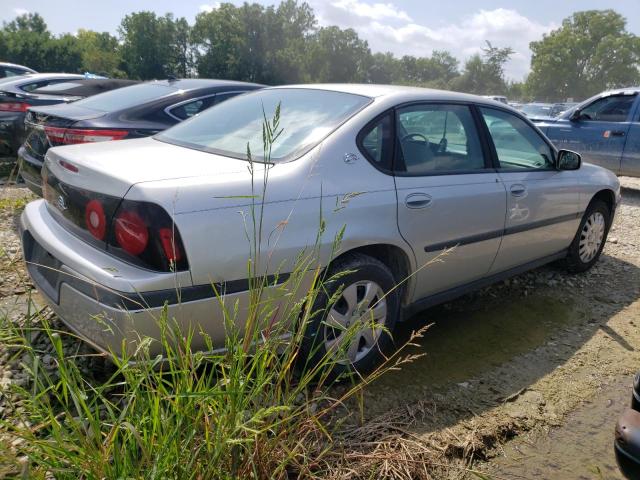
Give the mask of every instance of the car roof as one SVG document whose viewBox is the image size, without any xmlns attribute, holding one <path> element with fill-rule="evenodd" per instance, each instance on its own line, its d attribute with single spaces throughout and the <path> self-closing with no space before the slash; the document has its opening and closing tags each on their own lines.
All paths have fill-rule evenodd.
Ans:
<svg viewBox="0 0 640 480">
<path fill-rule="evenodd" d="M 630 93 L 640 93 L 640 87 L 638 86 L 631 86 L 633 87 L 616 88 L 618 89 L 607 90 L 602 92 L 597 95 L 602 96 L 616 94 L 625 93 L 629 94 Z"/>
<path fill-rule="evenodd" d="M 80 79 L 78 80 L 50 85 L 33 90 L 29 93 L 36 94 L 41 94 L 59 96 L 63 96 L 68 95 L 85 97 L 101 93 L 123 87 L 138 84 L 139 82 L 133 80 L 115 79 Z"/>
<path fill-rule="evenodd" d="M 9 62 L 0 62 L 0 66 L 9 67 L 14 67 L 27 70 L 27 71 L 36 73 L 34 72 L 36 71 L 32 69 L 23 65 L 13 63 Z"/>
<path fill-rule="evenodd" d="M 3 86 L 10 85 L 20 85 L 24 83 L 29 83 L 34 81 L 51 79 L 60 78 L 73 80 L 74 79 L 81 79 L 86 78 L 82 75 L 78 74 L 54 73 L 31 73 L 33 74 L 28 74 L 16 76 L 15 79 L 8 82 L 3 83 Z"/>
<path fill-rule="evenodd" d="M 265 87 L 264 85 L 253 83 L 219 79 L 213 79 L 200 78 L 196 79 L 177 79 L 155 80 L 151 81 L 154 83 L 174 87 L 183 90 L 191 90 L 204 88 L 232 86 L 245 87 L 249 86 L 259 88 Z"/>
<path fill-rule="evenodd" d="M 374 98 L 389 98 L 396 97 L 413 98 L 416 100 L 429 100 L 456 101 L 479 103 L 494 106 L 499 105 L 504 108 L 505 104 L 485 97 L 464 93 L 442 90 L 418 87 L 394 85 L 360 84 L 300 84 L 272 87 L 268 87 L 271 89 L 287 89 L 291 88 L 300 89 L 311 89 L 331 91 L 354 94 Z"/>
</svg>

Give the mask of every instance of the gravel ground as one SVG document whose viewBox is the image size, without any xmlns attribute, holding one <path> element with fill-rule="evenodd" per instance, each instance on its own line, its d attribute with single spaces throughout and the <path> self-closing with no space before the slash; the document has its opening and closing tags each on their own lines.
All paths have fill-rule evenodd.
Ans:
<svg viewBox="0 0 640 480">
<path fill-rule="evenodd" d="M 411 462 L 433 460 L 434 451 L 441 462 L 419 478 L 461 478 L 470 461 L 482 460 L 476 467 L 504 478 L 530 478 L 541 459 L 532 454 L 519 458 L 520 442 L 534 445 L 542 439 L 561 438 L 564 444 L 589 438 L 589 432 L 568 428 L 572 418 L 592 403 L 628 384 L 633 373 L 640 367 L 640 228 L 640 179 L 622 178 L 623 199 L 601 261 L 587 274 L 569 275 L 556 266 L 544 267 L 493 286 L 446 305 L 422 313 L 405 325 L 405 333 L 429 322 L 434 324 L 411 352 L 426 355 L 379 380 L 364 393 L 365 423 L 347 432 L 344 438 L 367 438 L 348 457 L 351 469 L 366 469 L 368 462 L 377 462 L 366 455 L 373 448 L 396 459 L 399 451 L 410 458 L 403 471 L 412 472 Z M 22 323 L 32 288 L 23 266 L 16 229 L 17 212 L 31 196 L 26 189 L 6 186 L 0 190 L 0 315 Z M 603 446 L 580 464 L 577 451 L 570 450 L 572 462 L 558 453 L 558 462 L 574 466 L 559 477 L 552 468 L 536 472 L 537 478 L 591 478 L 594 471 L 611 471 L 610 458 L 598 457 L 599 452 L 609 452 L 612 438 L 602 437 Z M 0 344 L 0 418 L 11 419 L 14 406 L 7 399 L 11 383 L 26 384 L 23 359 L 11 357 L 6 345 Z M 35 339 L 44 366 L 55 372 L 55 365 L 45 338 Z M 94 366 L 92 357 L 79 357 L 80 367 L 89 372 Z M 67 342 L 69 353 L 87 352 L 86 348 L 76 342 Z M 606 415 L 614 420 L 623 405 L 617 403 Z M 606 414 L 598 409 L 586 411 L 589 416 Z M 538 458 L 528 467 L 526 458 Z M 612 432 L 613 423 L 601 426 Z"/>
</svg>

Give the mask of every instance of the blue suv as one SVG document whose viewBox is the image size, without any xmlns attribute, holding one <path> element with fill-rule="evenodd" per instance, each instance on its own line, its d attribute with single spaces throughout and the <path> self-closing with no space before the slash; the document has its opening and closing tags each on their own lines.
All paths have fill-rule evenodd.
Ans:
<svg viewBox="0 0 640 480">
<path fill-rule="evenodd" d="M 573 150 L 580 153 L 584 161 L 604 167 L 619 175 L 624 175 L 640 177 L 640 94 L 640 87 L 608 91 L 597 95 L 585 101 L 556 118 L 539 123 L 538 126 L 558 148 Z"/>
</svg>

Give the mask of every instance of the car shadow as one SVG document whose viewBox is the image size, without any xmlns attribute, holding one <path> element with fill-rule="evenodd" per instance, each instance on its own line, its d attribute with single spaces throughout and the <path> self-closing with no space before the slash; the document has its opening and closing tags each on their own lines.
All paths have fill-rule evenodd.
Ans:
<svg viewBox="0 0 640 480">
<path fill-rule="evenodd" d="M 395 334 L 395 341 L 402 344 L 411 338 L 411 332 L 430 324 L 423 337 L 412 341 L 416 345 L 406 348 L 406 354 L 422 356 L 377 380 L 365 390 L 365 420 L 381 418 L 393 411 L 410 411 L 419 404 L 421 412 L 426 408 L 432 413 L 424 415 L 412 428 L 413 434 L 423 434 L 446 428 L 478 415 L 518 396 L 538 380 L 564 364 L 600 329 L 626 350 L 634 349 L 622 336 L 606 325 L 608 320 L 640 297 L 640 289 L 618 288 L 622 283 L 634 282 L 640 286 L 640 268 L 615 257 L 603 255 L 596 267 L 589 272 L 577 275 L 569 275 L 555 265 L 543 267 L 451 302 L 419 313 L 399 326 Z"/>
</svg>

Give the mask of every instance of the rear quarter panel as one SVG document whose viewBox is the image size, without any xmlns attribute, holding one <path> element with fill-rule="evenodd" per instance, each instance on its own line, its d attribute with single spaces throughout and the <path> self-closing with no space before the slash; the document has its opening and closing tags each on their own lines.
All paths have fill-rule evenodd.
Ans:
<svg viewBox="0 0 640 480">
<path fill-rule="evenodd" d="M 262 205 L 263 182 L 266 172 L 264 164 L 254 164 L 253 188 L 248 161 L 246 172 L 204 177 L 140 183 L 133 186 L 126 198 L 159 202 L 174 218 L 185 244 L 194 284 L 198 284 L 247 278 L 251 246 L 254 238 L 253 219 L 263 222 L 260 238 L 261 260 L 257 270 L 268 274 L 291 272 L 300 252 L 316 253 L 321 264 L 326 265 L 332 256 L 337 236 L 344 227 L 344 236 L 338 247 L 337 254 L 365 245 L 381 243 L 396 245 L 404 250 L 414 266 L 414 255 L 398 234 L 395 185 L 393 178 L 375 169 L 359 152 L 355 143 L 356 134 L 373 115 L 362 112 L 300 159 L 269 167 L 264 209 Z M 344 161 L 345 153 L 355 153 L 357 159 L 350 163 Z M 252 214 L 252 195 L 255 201 Z"/>
</svg>

